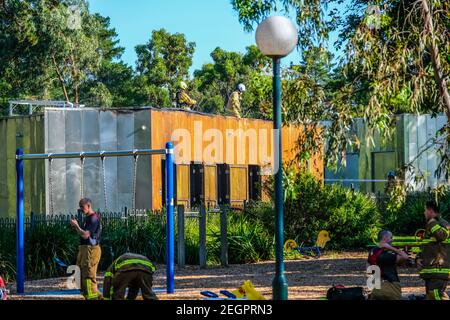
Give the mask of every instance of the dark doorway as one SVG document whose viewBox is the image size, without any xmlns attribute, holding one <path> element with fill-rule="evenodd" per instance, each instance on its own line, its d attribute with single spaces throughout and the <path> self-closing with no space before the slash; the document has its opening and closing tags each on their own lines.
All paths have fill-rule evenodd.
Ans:
<svg viewBox="0 0 450 320">
<path fill-rule="evenodd" d="M 204 165 L 201 163 L 192 163 L 190 166 L 190 199 L 191 207 L 200 206 L 204 201 L 204 182 L 205 184 L 204 175 Z"/>
<path fill-rule="evenodd" d="M 230 166 L 226 164 L 218 164 L 217 167 L 218 190 L 218 204 L 221 205 L 229 205 L 230 203 Z"/>
<path fill-rule="evenodd" d="M 260 166 L 256 165 L 249 165 L 248 172 L 249 178 L 248 176 L 249 186 L 249 200 L 257 201 L 261 200 L 262 193 L 261 178 L 261 170 Z"/>
</svg>

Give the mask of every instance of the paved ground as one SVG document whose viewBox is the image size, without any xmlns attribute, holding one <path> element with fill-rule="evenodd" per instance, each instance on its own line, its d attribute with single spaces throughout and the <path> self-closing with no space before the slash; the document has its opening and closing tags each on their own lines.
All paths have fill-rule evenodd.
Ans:
<svg viewBox="0 0 450 320">
<path fill-rule="evenodd" d="M 318 259 L 297 260 L 285 261 L 285 268 L 289 286 L 289 299 L 319 299 L 325 296 L 328 288 L 335 284 L 341 284 L 345 286 L 366 286 L 365 268 L 366 252 L 362 253 L 329 253 Z M 243 265 L 233 265 L 227 268 L 217 267 L 210 267 L 201 270 L 196 266 L 188 266 L 184 269 L 176 269 L 175 294 L 169 295 L 162 293 L 158 293 L 159 299 L 203 299 L 199 291 L 206 290 L 218 292 L 223 289 L 234 290 L 240 286 L 247 280 L 251 280 L 257 290 L 270 300 L 272 294 L 271 283 L 275 273 L 275 261 Z M 418 276 L 415 268 L 400 268 L 399 271 L 402 283 L 404 296 L 411 294 L 424 294 L 423 282 Z M 26 292 L 36 292 L 62 290 L 66 290 L 66 278 L 58 278 L 26 282 Z M 158 265 L 158 269 L 155 275 L 155 288 L 165 288 L 165 265 Z M 70 296 L 66 295 L 46 297 L 19 297 L 13 294 L 11 299 L 81 299 L 81 296 Z M 102 273 L 98 280 L 102 283 Z M 14 292 L 15 288 L 11 286 L 10 291 Z"/>
</svg>

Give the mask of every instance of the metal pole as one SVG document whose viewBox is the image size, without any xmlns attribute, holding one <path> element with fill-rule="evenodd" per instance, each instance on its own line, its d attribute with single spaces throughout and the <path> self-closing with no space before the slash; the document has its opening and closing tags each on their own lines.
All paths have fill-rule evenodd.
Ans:
<svg viewBox="0 0 450 320">
<path fill-rule="evenodd" d="M 16 186 L 17 190 L 16 199 L 17 203 L 16 230 L 16 276 L 17 294 L 24 294 L 24 192 L 23 169 L 23 160 L 17 158 L 16 163 Z M 19 156 L 23 154 L 23 150 L 20 148 L 18 148 L 15 154 Z"/>
<path fill-rule="evenodd" d="M 228 249 L 227 228 L 227 220 L 228 208 L 224 205 L 221 209 L 220 215 L 221 235 L 221 265 L 225 267 L 228 266 Z"/>
<path fill-rule="evenodd" d="M 24 160 L 29 160 L 52 159 L 58 159 L 81 158 L 95 158 L 118 157 L 148 155 L 165 154 L 167 150 L 163 149 L 138 149 L 134 150 L 130 150 L 108 151 L 86 152 L 59 153 L 39 154 L 28 154 L 15 157 Z"/>
<path fill-rule="evenodd" d="M 177 208 L 178 224 L 177 222 L 178 228 L 178 264 L 179 268 L 184 268 L 185 264 L 185 251 L 184 234 L 185 218 L 184 209 L 184 205 L 178 205 Z"/>
<path fill-rule="evenodd" d="M 166 230 L 167 234 L 166 253 L 166 269 L 167 293 L 169 294 L 174 293 L 174 186 L 173 143 L 169 142 L 166 145 L 166 162 L 165 160 L 166 168 L 166 201 L 167 223 Z"/>
<path fill-rule="evenodd" d="M 207 262 L 206 241 L 206 219 L 207 221 L 206 213 L 206 209 L 203 203 L 200 207 L 199 212 L 199 262 L 200 268 L 206 268 Z"/>
<path fill-rule="evenodd" d="M 282 165 L 282 136 L 281 131 L 282 127 L 281 104 L 281 69 L 280 65 L 281 59 L 278 57 L 273 57 L 273 104 L 274 126 L 274 142 L 277 149 L 274 149 L 275 171 L 276 169 L 275 178 L 274 193 L 275 207 L 275 240 L 276 262 L 276 274 L 273 280 L 273 300 L 288 300 L 288 287 L 287 280 L 284 274 L 283 247 L 284 237 L 284 221 L 283 216 L 284 212 L 283 205 Z"/>
</svg>

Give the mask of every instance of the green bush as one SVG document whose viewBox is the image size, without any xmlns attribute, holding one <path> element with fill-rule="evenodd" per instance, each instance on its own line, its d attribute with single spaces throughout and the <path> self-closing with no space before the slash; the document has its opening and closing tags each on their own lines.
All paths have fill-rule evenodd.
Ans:
<svg viewBox="0 0 450 320">
<path fill-rule="evenodd" d="M 273 237 L 260 222 L 249 218 L 239 213 L 235 213 L 228 216 L 228 260 L 230 264 L 252 263 L 272 259 L 274 255 Z M 220 260 L 220 229 L 219 218 L 210 230 L 210 241 L 209 245 L 211 256 L 215 258 L 218 263 Z"/>
<path fill-rule="evenodd" d="M 31 232 L 25 232 L 25 272 L 28 279 L 38 279 L 48 277 L 60 276 L 65 273 L 57 265 L 54 260 L 54 257 L 57 257 L 68 264 L 75 264 L 79 241 L 78 236 L 73 231 L 68 224 L 56 224 L 51 223 L 34 226 Z"/>
<path fill-rule="evenodd" d="M 284 209 L 285 213 L 285 238 L 296 239 L 301 243 L 303 242 L 307 245 L 313 245 L 320 230 L 328 230 L 332 238 L 328 245 L 334 249 L 364 248 L 370 241 L 374 233 L 378 232 L 380 225 L 380 217 L 375 201 L 364 194 L 352 191 L 337 185 L 324 185 L 309 174 L 297 173 L 293 170 L 284 170 L 283 178 L 285 195 Z M 252 203 L 244 212 L 247 216 L 257 218 L 271 233 L 273 229 L 274 212 L 272 204 Z M 273 194 L 271 181 L 265 186 L 268 190 L 269 194 Z"/>
<path fill-rule="evenodd" d="M 388 199 L 384 199 L 379 206 L 383 228 L 387 229 L 398 235 L 413 235 L 417 229 L 424 229 L 425 225 L 424 211 L 425 203 L 430 200 L 436 200 L 434 195 L 429 192 L 415 192 L 407 195 L 405 201 L 399 205 L 397 209 L 391 210 L 387 208 Z M 450 217 L 450 192 L 445 192 L 437 198 L 440 209 L 441 216 L 448 220 Z"/>
<path fill-rule="evenodd" d="M 165 220 L 165 215 L 152 215 L 144 219 L 130 217 L 117 223 L 112 227 L 105 227 L 102 233 L 102 259 L 100 268 L 105 270 L 114 259 L 127 252 L 133 252 L 145 255 L 154 262 L 165 262 L 165 245 L 166 241 Z"/>
</svg>

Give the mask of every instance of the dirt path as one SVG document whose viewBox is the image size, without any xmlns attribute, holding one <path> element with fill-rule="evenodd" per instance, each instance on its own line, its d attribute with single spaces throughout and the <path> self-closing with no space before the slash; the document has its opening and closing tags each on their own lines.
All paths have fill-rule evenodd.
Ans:
<svg viewBox="0 0 450 320">
<path fill-rule="evenodd" d="M 330 253 L 319 259 L 285 261 L 285 272 L 289 286 L 289 299 L 319 299 L 325 296 L 328 288 L 335 284 L 341 284 L 345 286 L 366 286 L 365 267 L 366 253 L 344 253 L 336 254 Z M 183 299 L 194 300 L 203 298 L 199 292 L 203 290 L 209 290 L 218 293 L 221 289 L 234 290 L 240 286 L 247 280 L 251 280 L 257 290 L 270 300 L 272 293 L 271 283 L 275 273 L 275 261 L 254 264 L 244 265 L 233 265 L 227 268 L 217 267 L 209 267 L 205 269 L 200 269 L 196 266 L 188 266 L 184 269 L 175 268 L 175 283 L 176 293 L 172 295 L 158 292 L 158 298 L 163 299 Z M 423 282 L 418 276 L 415 268 L 399 268 L 404 297 L 410 294 L 420 294 L 424 293 Z M 26 282 L 26 292 L 39 292 L 61 290 L 66 290 L 66 278 L 58 278 Z M 165 288 L 165 265 L 158 265 L 158 269 L 155 275 L 154 288 Z M 71 296 L 23 297 L 12 295 L 11 299 L 82 299 L 78 296 Z M 98 281 L 100 285 L 103 280 L 103 274 L 99 274 Z M 10 290 L 14 292 L 14 286 Z"/>
</svg>

